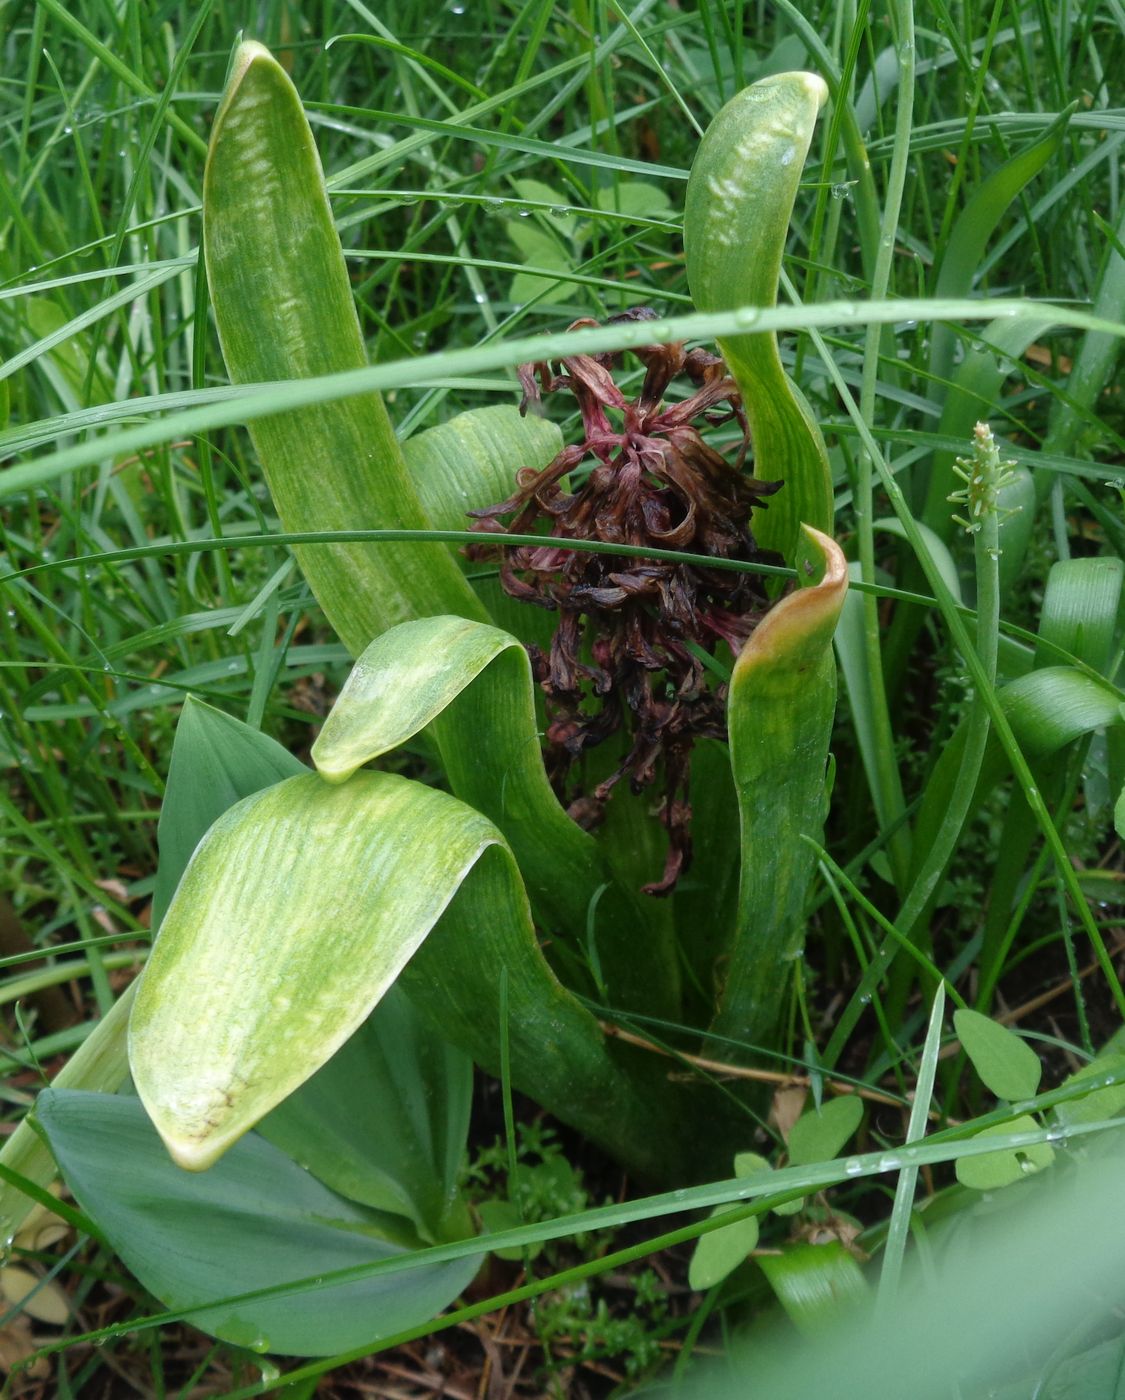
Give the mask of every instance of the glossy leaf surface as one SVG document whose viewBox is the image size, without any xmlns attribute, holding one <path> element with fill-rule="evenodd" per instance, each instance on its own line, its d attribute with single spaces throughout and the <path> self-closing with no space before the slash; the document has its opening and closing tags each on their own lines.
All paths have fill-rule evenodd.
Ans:
<svg viewBox="0 0 1125 1400">
<path fill-rule="evenodd" d="M 828 92 L 820 76 L 797 72 L 767 77 L 743 90 L 720 111 L 706 132 L 694 160 L 686 194 L 684 232 L 688 277 L 694 303 L 702 311 L 774 306 L 791 213 L 818 114 Z M 782 366 L 773 332 L 720 338 L 719 346 L 740 388 L 752 438 L 755 476 L 764 480 L 784 480 L 785 486 L 755 518 L 754 529 L 760 544 L 779 551 L 791 562 L 798 547 L 800 522 L 830 532 L 833 518 L 832 482 L 823 438 L 807 401 Z"/>
<path fill-rule="evenodd" d="M 726 980 L 714 1028 L 718 1033 L 752 1044 L 770 1044 L 783 1009 L 783 992 L 792 959 L 799 953 L 804 938 L 804 905 L 815 857 L 804 836 L 819 837 L 827 805 L 826 768 L 837 685 L 831 640 L 844 602 L 848 578 L 846 561 L 836 542 L 806 526 L 803 532 L 805 552 L 798 562 L 798 578 L 806 583 L 777 604 L 757 628 L 737 660 L 730 688 L 728 715 L 731 761 L 740 812 L 741 870 L 737 926 L 729 950 Z"/>
<path fill-rule="evenodd" d="M 512 848 L 541 924 L 584 940 L 592 910 L 605 984 L 615 1003 L 656 1014 L 673 1014 L 676 1008 L 677 971 L 670 943 L 659 939 L 638 894 L 615 883 L 593 837 L 568 818 L 550 787 L 542 761 L 528 657 L 516 639 L 496 628 L 453 617 L 434 617 L 403 625 L 381 636 L 360 656 L 312 751 L 315 764 L 327 779 L 338 782 L 431 724 L 453 792 L 503 831 Z M 646 946 L 647 958 L 637 960 L 636 947 Z"/>
<path fill-rule="evenodd" d="M 228 372 L 235 383 L 265 382 L 324 375 L 365 366 L 366 355 L 339 238 L 332 220 L 319 159 L 298 94 L 280 64 L 260 45 L 249 41 L 239 46 L 213 131 L 204 182 L 204 244 L 211 297 Z M 428 527 L 380 395 L 371 393 L 257 420 L 250 430 L 283 527 L 292 531 Z M 484 612 L 445 546 L 433 543 L 388 546 L 337 543 L 294 548 L 301 568 L 335 630 L 354 655 L 384 628 L 414 616 L 452 612 L 483 618 Z"/>
</svg>

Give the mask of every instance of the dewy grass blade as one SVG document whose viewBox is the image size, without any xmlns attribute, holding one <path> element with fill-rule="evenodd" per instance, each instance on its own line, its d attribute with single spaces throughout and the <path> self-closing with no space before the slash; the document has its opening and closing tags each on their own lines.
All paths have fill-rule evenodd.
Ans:
<svg viewBox="0 0 1125 1400">
<path fill-rule="evenodd" d="M 884 1251 L 878 1286 L 878 1306 L 885 1310 L 890 1299 L 894 1297 L 900 1280 L 918 1173 L 918 1167 L 906 1167 L 900 1172 Z M 941 1043 L 945 1000 L 945 985 L 942 981 L 937 989 L 931 1011 L 929 1024 L 918 1071 L 906 1140 L 907 1145 L 920 1141 L 925 1135 Z"/>
<path fill-rule="evenodd" d="M 471 375 L 527 362 L 624 349 L 651 341 L 708 340 L 747 333 L 794 331 L 869 323 L 892 324 L 901 321 L 1040 319 L 1047 314 L 1057 324 L 1125 337 L 1125 324 L 1063 306 L 1013 299 L 937 301 L 925 298 L 905 298 L 887 302 L 833 301 L 810 307 L 743 307 L 720 313 L 684 315 L 645 323 L 639 336 L 635 327 L 617 325 L 520 339 L 297 380 L 243 386 L 223 400 L 55 452 L 33 462 L 7 467 L 0 475 L 0 500 L 104 460 L 214 429 L 367 393 L 427 385 L 446 378 Z"/>
<path fill-rule="evenodd" d="M 878 786 L 872 794 L 881 824 L 894 833 L 888 836 L 888 854 L 898 892 L 905 892 L 910 862 L 911 833 L 903 820 L 905 805 L 902 777 L 897 764 L 884 670 L 877 603 L 869 594 L 863 597 L 864 631 L 868 710 L 874 733 L 874 763 Z M 894 148 L 886 185 L 877 254 L 872 277 L 872 291 L 876 300 L 886 296 L 891 285 L 892 264 L 910 152 L 913 114 L 915 46 L 913 0 L 898 0 L 892 7 L 898 67 Z M 866 584 L 875 582 L 873 467 L 871 455 L 861 448 L 855 479 L 854 498 L 861 577 Z M 866 329 L 859 411 L 863 423 L 874 425 L 880 328 L 870 322 Z"/>
<path fill-rule="evenodd" d="M 495 1233 L 489 1239 L 494 1248 L 519 1248 L 601 1229 L 613 1229 L 650 1220 L 742 1201 L 764 1210 L 780 1199 L 809 1194 L 847 1182 L 1006 1150 L 1017 1151 L 1058 1140 L 1058 1130 L 1044 1128 L 985 1138 L 965 1137 L 955 1141 L 948 1132 L 894 1150 L 856 1155 L 810 1166 L 783 1168 L 756 1178 L 735 1178 L 594 1209 Z M 326 1286 L 350 1277 L 401 1273 L 480 1252 L 480 1239 L 473 1238 L 420 1250 L 386 1262 L 253 1292 L 253 1298 L 299 1292 L 314 1282 Z M 235 1305 L 238 1297 L 211 1300 L 194 1308 L 126 1321 L 88 1336 L 95 1338 L 142 1330 L 222 1304 Z M 634 1258 L 723 1226 L 734 1219 L 733 1215 L 698 1221 L 671 1236 L 662 1236 L 640 1245 Z M 1065 1132 L 1068 1143 L 1122 1129 L 1125 1120 L 1117 1118 L 1073 1125 Z M 1097 1087 L 1120 1084 L 1125 1075 L 1111 1072 L 1079 1086 L 1084 1094 Z M 73 1337 L 43 1349 L 47 1352 L 75 1344 Z M 975 1132 L 990 1120 L 982 1119 L 960 1132 Z M 1058 1091 L 1035 1102 L 1041 1106 L 1060 1096 Z M 437 1319 L 428 1329 L 444 1327 L 450 1319 Z M 339 1365 L 344 1358 L 336 1357 L 328 1364 Z M 493 1310 L 491 1299 L 481 1311 Z M 1008 1118 L 1022 1116 L 1013 1111 Z"/>
</svg>

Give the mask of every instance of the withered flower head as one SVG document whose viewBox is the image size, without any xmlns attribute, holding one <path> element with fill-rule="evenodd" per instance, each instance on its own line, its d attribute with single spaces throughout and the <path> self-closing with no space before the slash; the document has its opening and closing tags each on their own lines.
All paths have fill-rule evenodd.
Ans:
<svg viewBox="0 0 1125 1400">
<path fill-rule="evenodd" d="M 721 640 L 737 653 L 767 604 L 761 584 L 753 574 L 685 563 L 571 550 L 559 542 L 577 539 L 683 551 L 722 559 L 777 562 L 756 547 L 750 528 L 750 511 L 782 484 L 757 482 L 742 471 L 748 433 L 737 389 L 718 356 L 670 343 L 636 349 L 646 372 L 638 400 L 628 402 L 613 378 L 618 354 L 581 355 L 520 367 L 524 410 L 544 392 L 569 391 L 579 401 L 584 441 L 564 448 L 544 470 L 521 469 L 512 497 L 472 514 L 480 531 L 545 534 L 542 545 L 472 546 L 473 558 L 499 557 L 502 586 L 511 596 L 560 613 L 549 655 L 529 647 L 534 673 L 548 698 L 548 771 L 573 818 L 587 828 L 597 824 L 612 788 L 626 774 L 635 793 L 661 781 L 660 818 L 670 837 L 664 875 L 645 892 L 668 894 L 690 860 L 688 787 L 692 744 L 699 735 L 725 739 L 725 687 L 710 685 L 699 652 L 712 653 Z M 628 750 L 616 769 L 590 793 L 568 791 L 570 768 L 585 752 L 624 728 Z M 732 464 L 704 441 L 695 423 L 716 425 L 733 421 L 742 429 L 742 443 Z M 689 397 L 665 405 L 665 392 L 682 375 L 695 387 Z M 569 491 L 561 483 L 589 459 L 594 465 Z M 644 307 L 613 321 L 655 319 Z M 582 318 L 571 329 L 597 324 Z"/>
</svg>

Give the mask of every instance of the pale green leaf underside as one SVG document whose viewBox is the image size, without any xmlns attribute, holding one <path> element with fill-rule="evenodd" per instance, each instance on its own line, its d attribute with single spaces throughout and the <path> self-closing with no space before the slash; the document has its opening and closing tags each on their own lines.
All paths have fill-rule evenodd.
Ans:
<svg viewBox="0 0 1125 1400">
<path fill-rule="evenodd" d="M 605 984 L 616 1003 L 655 1014 L 676 1014 L 677 971 L 672 948 L 656 934 L 638 893 L 622 888 L 609 874 L 595 838 L 569 819 L 552 791 L 543 766 L 527 654 L 516 639 L 494 627 L 455 617 L 433 617 L 403 624 L 379 636 L 359 658 L 312 751 L 313 760 L 324 778 L 336 783 L 431 725 L 452 790 L 460 799 L 495 823 L 512 847 L 535 911 L 543 926 L 585 940 L 592 906 Z M 646 959 L 635 957 L 638 945 L 647 949 Z"/>
<path fill-rule="evenodd" d="M 234 806 L 212 827 L 187 868 L 142 978 L 130 1025 L 130 1058 L 137 1089 L 174 1158 L 186 1167 L 202 1169 L 325 1062 L 362 1023 L 432 927 L 484 849 L 501 839 L 489 822 L 447 795 L 387 774 L 364 773 L 345 787 L 331 787 L 315 775 L 291 778 Z"/>
</svg>

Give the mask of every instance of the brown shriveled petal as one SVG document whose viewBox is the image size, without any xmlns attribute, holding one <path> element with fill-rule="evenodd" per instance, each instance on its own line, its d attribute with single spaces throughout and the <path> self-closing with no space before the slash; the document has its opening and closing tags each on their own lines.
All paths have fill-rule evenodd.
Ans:
<svg viewBox="0 0 1125 1400">
<path fill-rule="evenodd" d="M 752 573 L 634 556 L 597 554 L 565 548 L 566 540 L 597 540 L 610 544 L 675 550 L 727 560 L 778 562 L 758 549 L 750 528 L 751 512 L 782 484 L 756 482 L 741 471 L 747 447 L 746 422 L 738 392 L 721 359 L 703 350 L 655 344 L 633 351 L 646 369 L 640 396 L 629 403 L 612 376 L 620 357 L 611 352 L 519 367 L 524 410 L 544 393 L 567 391 L 577 400 L 583 422 L 583 443 L 565 447 L 545 469 L 520 471 L 512 496 L 472 515 L 485 539 L 468 549 L 471 558 L 500 558 L 500 581 L 509 595 L 559 613 L 558 625 L 548 655 L 529 647 L 534 676 L 548 700 L 547 767 L 553 783 L 576 822 L 594 828 L 615 785 L 626 777 L 635 793 L 659 787 L 659 819 L 669 834 L 665 871 L 645 891 L 667 895 L 691 862 L 689 784 L 692 746 L 698 737 L 725 737 L 725 688 L 709 684 L 699 653 L 713 654 L 719 643 L 738 651 L 768 604 L 760 582 Z M 590 792 L 584 791 L 573 767 L 588 751 L 622 733 L 625 747 L 618 766 Z M 741 429 L 738 456 L 730 463 L 701 437 L 700 426 L 734 422 Z M 543 545 L 501 545 L 503 533 L 545 535 Z M 664 396 L 677 378 L 694 386 L 683 400 L 666 406 Z M 655 316 L 641 307 L 612 319 L 643 322 Z M 588 461 L 591 470 L 568 490 L 563 480 Z M 597 324 L 584 318 L 570 329 Z"/>
</svg>

